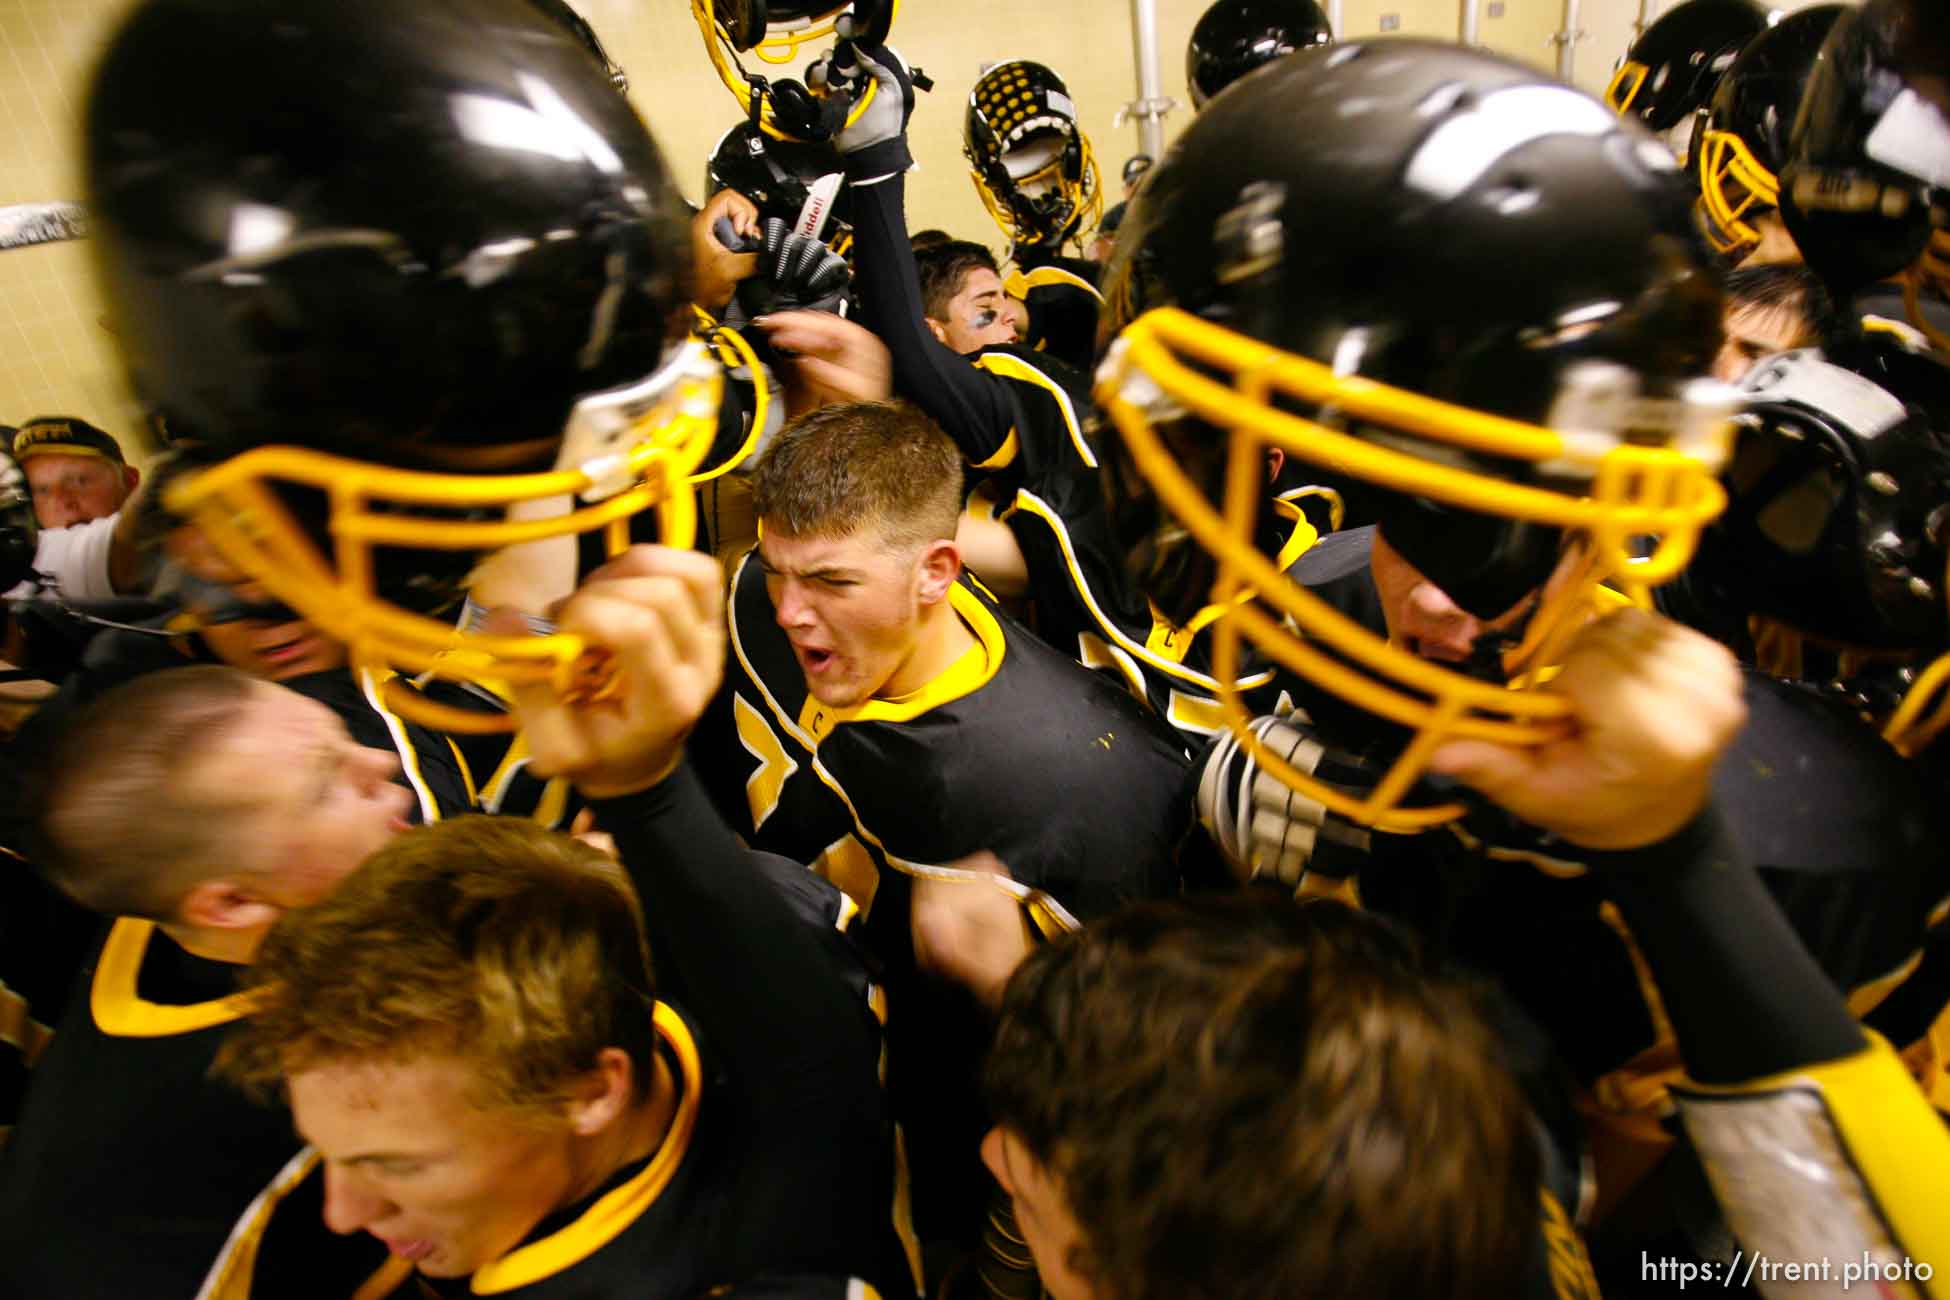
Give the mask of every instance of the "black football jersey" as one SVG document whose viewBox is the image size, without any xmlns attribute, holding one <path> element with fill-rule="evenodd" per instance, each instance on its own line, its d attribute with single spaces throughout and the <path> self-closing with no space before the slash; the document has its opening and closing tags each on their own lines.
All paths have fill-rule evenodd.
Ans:
<svg viewBox="0 0 1950 1300">
<path fill-rule="evenodd" d="M 131 1296 L 197 1296 L 207 1277 L 224 1275 L 237 1248 L 250 1239 L 255 1212 L 301 1150 L 285 1109 L 261 1104 L 208 1075 L 222 1036 L 249 1008 L 231 966 L 190 955 L 147 921 L 116 920 L 84 973 L 86 996 L 74 997 L 31 1081 L 18 1126 L 0 1156 L 0 1296 L 117 1300 Z M 287 1257 L 317 1280 L 342 1279 L 346 1296 L 371 1263 L 371 1249 L 332 1235 L 315 1217 L 286 1238 Z"/>
</svg>

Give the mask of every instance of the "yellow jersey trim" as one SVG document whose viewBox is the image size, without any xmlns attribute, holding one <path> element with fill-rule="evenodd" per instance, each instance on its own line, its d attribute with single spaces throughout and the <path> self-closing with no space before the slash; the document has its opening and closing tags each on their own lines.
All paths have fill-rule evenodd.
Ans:
<svg viewBox="0 0 1950 1300">
<path fill-rule="evenodd" d="M 1057 512 L 1045 501 L 1025 489 L 1017 493 L 1015 509 L 1025 510 L 1043 520 L 1056 536 L 1075 588 L 1082 598 L 1099 630 L 1111 644 L 1154 669 L 1212 692 L 1218 691 L 1218 682 L 1210 676 L 1187 668 L 1129 637 L 1106 616 L 1082 575 L 1073 544 Z M 1268 669 L 1239 680 L 1237 687 L 1244 692 L 1262 686 L 1273 680 L 1273 670 Z"/>
<path fill-rule="evenodd" d="M 404 722 L 383 704 L 378 680 L 369 669 L 359 669 L 359 685 L 369 705 L 384 721 L 392 738 L 405 775 L 419 803 L 424 824 L 437 823 L 441 817 L 439 807 L 422 773 L 419 755 L 407 735 Z"/>
<path fill-rule="evenodd" d="M 1019 451 L 1019 442 L 1017 430 L 1012 426 L 1007 436 L 996 452 L 982 462 L 972 462 L 970 467 L 976 470 L 989 471 L 1003 469 L 1014 463 Z"/>
<path fill-rule="evenodd" d="M 320 1156 L 315 1148 L 306 1145 L 284 1165 L 265 1188 L 254 1198 L 234 1225 L 221 1252 L 196 1295 L 195 1300 L 248 1300 L 253 1283 L 256 1263 L 263 1236 L 277 1207 L 319 1164 Z M 398 1280 L 404 1280 L 410 1267 L 399 1271 Z"/>
<path fill-rule="evenodd" d="M 1101 305 L 1106 301 L 1099 289 L 1084 278 L 1059 266 L 1049 265 L 1025 272 L 1018 268 L 1012 272 L 1003 288 L 1009 296 L 1020 298 L 1038 288 L 1064 286 L 1082 289 Z"/>
<path fill-rule="evenodd" d="M 840 724 L 854 722 L 907 722 L 947 702 L 972 694 L 987 684 L 999 670 L 1006 655 L 1006 641 L 999 623 L 976 595 L 958 582 L 949 586 L 949 606 L 977 638 L 977 644 L 968 648 L 952 664 L 916 690 L 892 697 L 874 697 L 848 708 L 834 708 L 809 695 L 799 717 L 800 729 L 820 742 Z"/>
<path fill-rule="evenodd" d="M 1062 413 L 1068 434 L 1079 456 L 1088 468 L 1097 469 L 1098 463 L 1084 436 L 1070 395 L 1061 385 L 1037 368 L 1014 354 L 1005 352 L 988 352 L 975 358 L 973 364 L 978 368 L 1003 378 L 1025 383 L 1043 389 L 1055 399 Z"/>
<path fill-rule="evenodd" d="M 729 585 L 726 607 L 726 622 L 731 647 L 747 681 L 751 682 L 782 729 L 798 741 L 810 756 L 810 771 L 842 803 L 860 839 L 878 849 L 888 867 L 910 876 L 967 883 L 983 883 L 1011 894 L 1021 902 L 1031 891 L 1016 881 L 990 873 L 912 862 L 892 853 L 878 835 L 866 827 L 851 797 L 818 757 L 818 744 L 785 710 L 761 675 L 756 672 L 744 648 L 737 615 L 736 594 L 741 585 L 743 572 L 755 553 L 755 547 L 741 559 Z M 1044 900 L 1057 923 L 1068 917 L 1068 929 L 1081 928 L 1053 898 Z M 852 899 L 865 917 L 871 914 L 872 897 Z"/>
<path fill-rule="evenodd" d="M 150 1002 L 137 995 L 137 982 L 145 954 L 156 927 L 153 921 L 124 917 L 116 920 L 101 952 L 91 989 L 91 1013 L 99 1030 L 114 1037 L 153 1038 L 189 1033 L 235 1021 L 255 1010 L 257 996 L 243 991 L 215 1000 L 178 1005 Z"/>
<path fill-rule="evenodd" d="M 697 1122 L 703 1078 L 699 1051 L 686 1025 L 672 1009 L 660 1002 L 653 1007 L 653 1025 L 677 1059 L 683 1083 L 678 1109 L 662 1142 L 642 1171 L 601 1197 L 576 1220 L 551 1235 L 518 1248 L 478 1270 L 471 1279 L 471 1290 L 478 1295 L 497 1294 L 532 1284 L 567 1269 L 606 1246 L 646 1212 L 672 1180 L 687 1153 Z"/>
</svg>

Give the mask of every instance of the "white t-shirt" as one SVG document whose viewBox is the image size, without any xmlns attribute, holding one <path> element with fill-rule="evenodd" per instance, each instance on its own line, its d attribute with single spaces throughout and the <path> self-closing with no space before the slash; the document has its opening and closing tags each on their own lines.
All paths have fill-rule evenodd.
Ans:
<svg viewBox="0 0 1950 1300">
<path fill-rule="evenodd" d="M 105 517 L 69 527 L 41 530 L 38 534 L 34 569 L 62 596 L 71 600 L 107 599 L 116 595 L 110 577 L 110 558 L 114 533 L 120 511 Z M 43 590 L 43 585 L 29 578 L 5 593 L 9 599 L 30 597 Z"/>
</svg>

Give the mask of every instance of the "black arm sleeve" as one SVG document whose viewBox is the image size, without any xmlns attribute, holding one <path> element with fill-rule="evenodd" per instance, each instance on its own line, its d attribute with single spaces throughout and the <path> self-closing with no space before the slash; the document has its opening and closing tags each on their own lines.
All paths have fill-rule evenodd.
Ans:
<svg viewBox="0 0 1950 1300">
<path fill-rule="evenodd" d="M 1590 854 L 1585 858 L 1602 879 L 1649 963 L 1664 1000 L 1689 1077 L 1704 1085 L 1733 1084 L 1861 1052 L 1866 1040 L 1837 990 L 1810 956 L 1751 866 L 1741 860 L 1719 815 L 1711 809 L 1671 839 L 1636 851 Z"/>
<path fill-rule="evenodd" d="M 906 230 L 903 173 L 874 183 L 851 187 L 855 242 L 855 283 L 860 298 L 862 323 L 884 341 L 891 352 L 895 391 L 918 405 L 952 437 L 970 464 L 979 465 L 991 459 L 1005 442 L 1016 417 L 1003 380 L 974 368 L 967 359 L 938 341 L 927 328 L 918 276 Z"/>
<path fill-rule="evenodd" d="M 600 826 L 610 834 L 641 898 L 653 964 L 660 984 L 703 1029 L 711 1044 L 748 1079 L 786 1077 L 818 1063 L 871 1061 L 875 1045 L 859 1005 L 835 970 L 827 938 L 797 910 L 768 876 L 769 856 L 743 847 L 716 812 L 688 762 L 650 791 L 593 804 Z"/>
</svg>

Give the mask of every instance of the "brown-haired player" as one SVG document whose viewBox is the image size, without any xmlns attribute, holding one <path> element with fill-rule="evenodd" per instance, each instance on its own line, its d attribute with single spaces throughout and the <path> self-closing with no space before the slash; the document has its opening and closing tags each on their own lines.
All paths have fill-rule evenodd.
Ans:
<svg viewBox="0 0 1950 1300">
<path fill-rule="evenodd" d="M 985 246 L 972 241 L 951 239 L 923 248 L 914 248 L 913 255 L 920 282 L 922 317 L 935 339 L 958 354 L 971 355 L 991 346 L 1017 342 L 1017 331 L 995 258 Z"/>
<path fill-rule="evenodd" d="M 754 846 L 804 863 L 845 890 L 866 914 L 866 935 L 890 971 L 890 1085 L 915 1170 L 917 1223 L 924 1239 L 973 1235 L 982 1221 L 983 1182 L 975 1162 L 982 1125 L 974 1084 L 985 1027 L 972 997 L 931 977 L 957 971 L 934 942 L 952 928 L 956 901 L 997 888 L 991 876 L 956 865 L 985 850 L 1001 858 L 1044 929 L 1177 891 L 1177 844 L 1188 826 L 1185 761 L 1175 736 L 1135 699 L 1025 632 L 963 575 L 956 538 L 963 462 L 952 442 L 919 411 L 904 405 L 861 403 L 823 408 L 783 429 L 752 475 L 761 541 L 737 568 L 727 617 L 732 652 L 726 689 L 693 742 L 700 773 L 724 817 Z"/>
<path fill-rule="evenodd" d="M 461 783 L 421 761 L 435 751 L 368 713 L 365 722 L 297 692 L 219 665 L 153 672 L 108 692 L 73 716 L 43 766 L 31 860 L 70 897 L 108 919 L 26 1091 L 16 1129 L 0 1156 L 0 1294 L 94 1297 L 196 1294 L 204 1278 L 225 1276 L 263 1223 L 261 1195 L 293 1173 L 300 1148 L 285 1114 L 256 1106 L 208 1074 L 227 1027 L 251 1010 L 238 982 L 276 918 L 317 900 L 417 816 L 434 818 Z M 381 1260 L 300 1227 L 284 1237 L 283 1259 L 302 1284 L 328 1295 L 335 1279 L 354 1287 Z M 418 766 L 411 788 L 402 779 L 407 765 Z"/>
<path fill-rule="evenodd" d="M 1054 1300 L 1340 1300 L 1486 1300 L 1521 1294 L 1534 1251 L 1537 1185 L 1513 1088 L 1477 1014 L 1452 988 L 1422 972 L 1377 923 L 1330 902 L 1255 904 L 1236 901 L 1137 908 L 1032 955 L 1008 983 L 986 1081 L 998 1126 L 984 1146 Z M 1632 609 L 1583 629 L 1551 686 L 1569 702 L 1571 726 L 1542 748 L 1450 740 L 1433 762 L 1513 814 L 1575 846 L 1634 932 L 1669 1012 L 1687 1076 L 1672 1095 L 1744 1251 L 1785 1258 L 1811 1240 L 1850 1243 L 1857 1280 L 1901 1282 L 1890 1294 L 1946 1295 L 1932 1261 L 1950 1246 L 1938 1190 L 1950 1161 L 1950 1138 L 1888 1045 L 1865 1034 L 1737 848 L 1711 798 L 1714 766 L 1747 716 L 1733 657 L 1703 636 Z M 1592 1295 L 1571 1227 L 1560 1211 L 1546 1243 L 1551 1294 Z M 1678 1261 L 1647 1256 L 1638 1275 L 1649 1295 L 1686 1282 Z M 1691 1280 L 1715 1280 L 1727 1266 L 1687 1263 Z"/>
<path fill-rule="evenodd" d="M 641 547 L 597 572 L 560 613 L 561 625 L 611 653 L 617 690 L 591 707 L 565 703 L 542 685 L 518 700 L 539 769 L 572 777 L 617 845 L 622 866 L 570 838 L 515 819 L 468 818 L 400 837 L 325 902 L 276 926 L 252 971 L 259 1009 L 226 1052 L 226 1072 L 247 1083 L 282 1086 L 298 1129 L 323 1158 L 326 1223 L 340 1233 L 368 1232 L 432 1285 L 519 1298 L 701 1295 L 786 1274 L 815 1275 L 802 1296 L 910 1295 L 909 1265 L 895 1233 L 891 1139 L 877 1074 L 879 1032 L 864 974 L 838 930 L 844 900 L 797 865 L 745 851 L 715 816 L 682 760 L 682 740 L 722 673 L 721 583 L 715 561 L 700 554 Z"/>
<path fill-rule="evenodd" d="M 1524 1095 L 1502 1060 L 1506 1054 L 1469 991 L 1438 976 L 1390 924 L 1328 900 L 1304 905 L 1265 893 L 1133 906 L 1031 956 L 1010 981 L 986 1073 L 996 1124 L 982 1148 L 989 1167 L 1009 1193 L 1046 1290 L 1058 1300 L 1181 1300 L 1192 1297 L 1476 1297 L 1499 1300 L 1522 1293 L 1521 1269 L 1536 1240 L 1540 1157 Z"/>
</svg>

